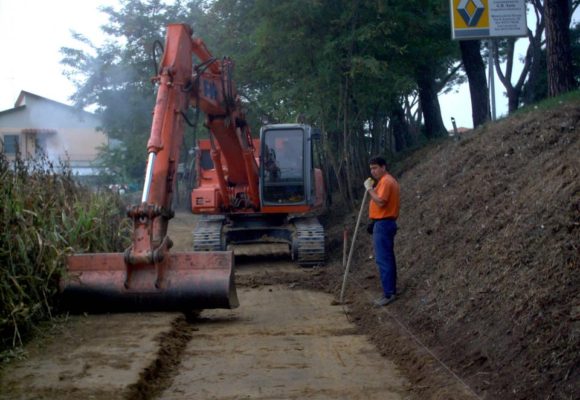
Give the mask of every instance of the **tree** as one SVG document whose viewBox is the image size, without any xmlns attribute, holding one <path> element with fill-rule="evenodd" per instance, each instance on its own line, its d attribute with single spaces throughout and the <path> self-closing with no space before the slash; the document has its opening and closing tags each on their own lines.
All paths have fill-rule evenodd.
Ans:
<svg viewBox="0 0 580 400">
<path fill-rule="evenodd" d="M 571 2 L 568 0 L 545 0 L 544 13 L 546 28 L 547 69 L 548 79 L 548 94 L 552 97 L 574 89 L 577 86 L 574 80 L 570 39 L 569 28 L 569 24 L 571 13 Z"/>
<path fill-rule="evenodd" d="M 528 79 L 522 88 L 522 102 L 525 104 L 530 104 L 538 101 L 546 97 L 547 93 L 546 72 L 546 62 L 545 51 L 541 49 L 544 43 L 542 38 L 545 29 L 543 5 L 542 0 L 530 0 L 535 16 L 536 23 L 534 31 L 528 28 L 527 33 L 529 44 L 527 52 L 531 55 L 531 61 L 529 65 Z"/>
<path fill-rule="evenodd" d="M 236 51 L 236 46 L 228 44 L 240 39 L 224 36 L 222 44 L 234 51 L 232 55 L 239 65 L 237 79 L 244 97 L 250 101 L 253 108 L 258 108 L 263 120 L 274 122 L 294 121 L 297 115 L 302 115 L 305 120 L 322 128 L 324 135 L 324 158 L 328 163 L 325 169 L 333 174 L 333 180 L 347 202 L 352 202 L 355 195 L 351 189 L 367 168 L 366 163 L 370 150 L 385 151 L 381 138 L 388 130 L 381 125 L 388 123 L 393 98 L 400 102 L 401 95 L 411 90 L 410 80 L 398 75 L 397 66 L 399 49 L 395 49 L 390 38 L 391 26 L 394 22 L 389 11 L 373 0 L 345 1 L 272 1 L 256 0 L 247 8 L 247 3 L 230 0 L 217 0 L 208 12 L 226 29 L 239 26 L 239 20 L 253 21 L 243 27 L 243 55 Z M 399 137 L 404 136 L 405 128 L 396 131 Z"/>
<path fill-rule="evenodd" d="M 353 204 L 359 191 L 357 183 L 367 172 L 367 160 L 371 153 L 382 153 L 388 156 L 411 145 L 422 113 L 428 138 L 445 134 L 437 94 L 452 83 L 459 65 L 457 48 L 449 39 L 447 6 L 436 0 L 394 0 L 388 3 L 374 0 L 282 0 L 274 2 L 267 0 L 203 0 L 179 1 L 167 6 L 160 0 L 123 0 L 121 9 L 103 8 L 109 16 L 109 23 L 103 29 L 112 39 L 99 48 L 63 49 L 71 78 L 76 78 L 78 90 L 74 98 L 82 105 L 94 103 L 103 117 L 103 129 L 111 137 L 126 143 L 107 159 L 132 162 L 122 173 L 135 174 L 144 167 L 144 151 L 135 144 L 146 141 L 151 120 L 150 114 L 155 96 L 155 88 L 149 83 L 153 67 L 151 49 L 156 40 L 163 40 L 163 31 L 169 22 L 188 21 L 216 57 L 231 56 L 236 63 L 235 80 L 254 132 L 265 122 L 294 122 L 299 114 L 305 121 L 322 128 L 325 168 L 347 202 Z M 408 100 L 413 96 L 419 100 L 413 108 Z M 142 156 L 129 157 L 128 151 Z"/>
<path fill-rule="evenodd" d="M 432 0 L 396 1 L 388 8 L 397 22 L 397 30 L 392 34 L 398 39 L 397 43 L 403 50 L 402 58 L 408 72 L 416 84 L 420 107 L 423 114 L 425 137 L 430 138 L 446 135 L 447 132 L 442 120 L 438 94 L 449 81 L 449 71 L 453 70 L 459 55 L 457 47 L 449 38 L 449 13 L 448 4 Z"/>
<path fill-rule="evenodd" d="M 519 108 L 520 100 L 524 84 L 532 63 L 532 57 L 535 48 L 533 42 L 531 42 L 524 58 L 524 65 L 515 86 L 512 82 L 516 38 L 508 38 L 501 40 L 495 39 L 491 41 L 494 57 L 495 70 L 501 82 L 506 89 L 508 100 L 508 112 L 511 113 L 515 111 Z M 506 54 L 505 57 L 506 61 L 505 72 L 501 69 L 498 43 L 503 43 L 503 48 Z"/>
<path fill-rule="evenodd" d="M 442 120 L 440 107 L 435 82 L 435 73 L 430 65 L 424 61 L 419 63 L 416 70 L 416 79 L 418 87 L 419 98 L 424 118 L 425 128 L 425 135 L 429 138 L 445 135 L 446 130 Z"/>
<path fill-rule="evenodd" d="M 80 34 L 74 35 L 79 44 L 79 48 L 61 48 L 63 58 L 61 62 L 65 67 L 66 74 L 75 85 L 77 90 L 71 99 L 80 107 L 94 105 L 103 122 L 101 128 L 110 138 L 119 140 L 123 145 L 113 150 L 103 149 L 106 154 L 101 155 L 106 167 L 117 175 L 134 180 L 142 180 L 146 159 L 146 143 L 150 132 L 151 116 L 156 94 L 150 79 L 155 73 L 155 60 L 152 54 L 153 45 L 157 41 L 163 42 L 165 26 L 175 21 L 195 21 L 201 14 L 201 1 L 191 1 L 185 8 L 180 0 L 169 6 L 158 0 L 123 0 L 121 9 L 117 10 L 111 7 L 105 7 L 100 10 L 109 16 L 109 23 L 100 29 L 109 36 L 104 45 L 98 48 Z"/>
<path fill-rule="evenodd" d="M 508 110 L 510 114 L 519 108 L 523 94 L 529 103 L 532 98 L 537 100 L 546 96 L 541 91 L 540 83 L 542 80 L 542 57 L 541 50 L 544 31 L 543 0 L 529 0 L 535 14 L 535 26 L 533 32 L 529 27 L 527 30 L 527 37 L 529 41 L 528 47 L 524 56 L 522 69 L 514 85 L 512 81 L 514 70 L 515 45 L 519 38 L 492 39 L 493 53 L 493 60 L 496 72 L 500 81 L 506 90 L 506 94 L 508 98 Z M 505 61 L 505 69 L 500 65 Z"/>
<path fill-rule="evenodd" d="M 470 92 L 472 111 L 472 118 L 474 128 L 483 124 L 490 119 L 490 114 L 489 99 L 487 87 L 487 82 L 485 72 L 485 65 L 481 56 L 480 48 L 482 43 L 478 40 L 463 40 L 459 42 L 464 68 L 468 78 Z"/>
</svg>

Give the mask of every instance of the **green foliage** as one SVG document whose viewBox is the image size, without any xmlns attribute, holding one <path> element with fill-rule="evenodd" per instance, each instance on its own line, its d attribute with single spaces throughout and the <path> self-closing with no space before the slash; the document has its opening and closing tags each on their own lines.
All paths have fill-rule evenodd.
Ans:
<svg viewBox="0 0 580 400">
<path fill-rule="evenodd" d="M 75 99 L 80 105 L 95 103 L 103 117 L 103 129 L 110 137 L 123 141 L 125 146 L 102 156 L 109 170 L 119 170 L 121 175 L 140 179 L 144 171 L 146 142 L 148 137 L 155 91 L 148 81 L 154 72 L 151 50 L 156 39 L 163 42 L 165 26 L 171 22 L 185 22 L 192 26 L 195 34 L 203 39 L 215 57 L 230 56 L 236 62 L 235 80 L 247 112 L 252 131 L 256 133 L 264 122 L 294 122 L 298 117 L 323 129 L 326 169 L 333 170 L 337 180 L 350 179 L 341 174 L 352 169 L 355 178 L 366 171 L 366 159 L 372 153 L 388 154 L 416 142 L 418 128 L 410 129 L 412 122 L 406 99 L 417 92 L 419 79 L 433 91 L 432 101 L 437 101 L 436 93 L 453 80 L 448 73 L 458 63 L 457 45 L 449 39 L 448 5 L 434 0 L 420 0 L 387 2 L 372 0 L 282 0 L 274 2 L 267 0 L 228 0 L 176 2 L 170 5 L 158 0 L 124 0 L 118 10 L 107 6 L 101 10 L 109 16 L 109 22 L 103 29 L 110 39 L 98 48 L 78 37 L 83 49 L 63 49 L 65 64 L 78 89 Z"/>
<path fill-rule="evenodd" d="M 169 5 L 159 0 L 123 0 L 119 10 L 112 7 L 104 7 L 100 10 L 109 16 L 109 23 L 100 28 L 107 36 L 105 43 L 98 47 L 76 32 L 75 37 L 79 44 L 79 48 L 61 48 L 62 60 L 67 76 L 76 86 L 77 90 L 72 99 L 79 107 L 96 106 L 96 111 L 102 119 L 102 129 L 110 138 L 120 140 L 124 145 L 112 150 L 105 148 L 101 158 L 105 167 L 132 180 L 141 179 L 144 171 L 146 159 L 146 145 L 149 135 L 152 118 L 151 114 L 155 101 L 156 91 L 150 80 L 155 74 L 157 60 L 153 55 L 154 43 L 158 41 L 163 44 L 167 25 L 176 21 L 189 21 L 194 22 L 199 14 L 201 1 L 191 1 L 186 4 L 182 1 L 176 1 Z"/>
<path fill-rule="evenodd" d="M 18 159 L 11 164 L 0 152 L 0 201 L 3 205 L 0 209 L 0 306 L 0 355 L 8 349 L 20 345 L 37 323 L 50 318 L 58 298 L 58 282 L 65 270 L 65 257 L 76 252 L 101 252 L 120 251 L 128 245 L 128 221 L 122 214 L 119 199 L 110 193 L 94 193 L 76 184 L 66 166 L 55 167 L 45 160 L 25 161 Z"/>
<path fill-rule="evenodd" d="M 103 118 L 103 130 L 111 137 L 122 141 L 124 146 L 104 153 L 102 158 L 110 171 L 132 181 L 142 179 L 145 163 L 145 147 L 150 130 L 151 112 L 155 99 L 155 89 L 148 80 L 155 73 L 152 50 L 155 41 L 163 42 L 166 24 L 174 22 L 189 23 L 216 57 L 229 56 L 236 62 L 235 78 L 253 133 L 265 122 L 293 122 L 298 117 L 323 129 L 323 158 L 326 169 L 334 173 L 336 184 L 345 179 L 347 188 L 366 173 L 366 160 L 370 154 L 381 153 L 389 156 L 421 141 L 421 135 L 431 138 L 444 133 L 437 96 L 466 79 L 458 70 L 460 58 L 457 43 L 450 40 L 449 3 L 435 0 L 395 0 L 391 1 L 363 0 L 217 0 L 209 2 L 200 0 L 166 2 L 159 0 L 123 0 L 119 8 L 106 7 L 101 10 L 109 16 L 109 23 L 101 28 L 110 38 L 98 48 L 77 34 L 81 49 L 63 49 L 63 62 L 68 68 L 69 77 L 78 85 L 75 100 L 81 105 L 96 104 Z M 537 82 L 526 89 L 526 103 L 536 100 L 542 84 Z M 573 46 L 578 43 L 576 29 L 572 33 Z M 192 145 L 191 135 L 187 135 L 185 149 Z M 412 98 L 420 99 L 413 105 L 408 104 Z"/>
</svg>

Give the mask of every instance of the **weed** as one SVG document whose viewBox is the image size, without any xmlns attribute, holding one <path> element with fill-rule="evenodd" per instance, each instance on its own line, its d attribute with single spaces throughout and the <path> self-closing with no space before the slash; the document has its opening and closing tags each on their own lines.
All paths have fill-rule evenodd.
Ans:
<svg viewBox="0 0 580 400">
<path fill-rule="evenodd" d="M 43 158 L 32 160 L 17 159 L 10 162 L 0 153 L 0 253 L 0 356 L 14 353 L 38 323 L 52 318 L 58 294 L 58 282 L 65 269 L 65 257 L 75 252 L 104 252 L 121 251 L 128 245 L 129 225 L 123 214 L 123 206 L 118 196 L 107 191 L 92 191 L 74 181 L 70 168 L 65 165 L 55 166 Z"/>
</svg>

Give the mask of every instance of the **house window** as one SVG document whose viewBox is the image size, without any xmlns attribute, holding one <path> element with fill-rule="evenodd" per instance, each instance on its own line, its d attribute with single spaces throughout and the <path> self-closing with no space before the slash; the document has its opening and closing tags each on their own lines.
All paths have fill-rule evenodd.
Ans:
<svg viewBox="0 0 580 400">
<path fill-rule="evenodd" d="M 3 150 L 5 154 L 10 155 L 16 155 L 19 150 L 19 135 L 5 135 L 3 138 Z"/>
<path fill-rule="evenodd" d="M 47 139 L 46 135 L 41 135 L 40 137 L 36 136 L 35 149 L 35 153 L 37 156 L 40 155 L 46 155 L 47 153 Z"/>
</svg>

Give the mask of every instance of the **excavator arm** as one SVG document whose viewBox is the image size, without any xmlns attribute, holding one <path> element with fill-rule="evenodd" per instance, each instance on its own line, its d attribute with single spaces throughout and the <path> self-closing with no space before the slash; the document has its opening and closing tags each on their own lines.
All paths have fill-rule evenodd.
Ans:
<svg viewBox="0 0 580 400">
<path fill-rule="evenodd" d="M 192 51 L 202 62 L 194 67 L 195 71 L 193 77 L 193 92 L 190 98 L 190 106 L 199 108 L 206 116 L 205 124 L 210 130 L 212 142 L 211 158 L 214 163 L 218 179 L 222 210 L 227 210 L 231 208 L 230 194 L 227 188 L 232 186 L 245 187 L 245 194 L 253 210 L 259 210 L 259 171 L 255 156 L 256 149 L 254 148 L 250 130 L 245 118 L 232 76 L 233 70 L 233 61 L 227 57 L 220 60 L 214 59 L 201 39 L 195 37 L 192 41 Z M 224 160 L 227 167 L 224 167 Z"/>
<path fill-rule="evenodd" d="M 76 254 L 67 259 L 68 274 L 61 282 L 62 297 L 69 308 L 85 310 L 102 309 L 113 311 L 141 309 L 186 310 L 210 308 L 232 308 L 238 305 L 233 276 L 233 257 L 231 252 L 201 252 L 169 253 L 173 243 L 167 234 L 168 222 L 174 215 L 171 202 L 184 130 L 183 114 L 189 106 L 196 106 L 206 113 L 208 125 L 214 134 L 229 166 L 227 173 L 220 168 L 220 191 L 227 206 L 227 186 L 233 182 L 245 184 L 256 191 L 250 196 L 258 205 L 257 168 L 245 132 L 245 121 L 239 107 L 239 101 L 230 79 L 231 61 L 226 59 L 219 63 L 212 57 L 201 40 L 192 38 L 192 28 L 182 24 L 168 25 L 165 49 L 158 74 L 154 79 L 159 84 L 147 148 L 148 155 L 144 186 L 141 203 L 130 208 L 128 215 L 133 221 L 132 245 L 122 254 Z M 221 162 L 219 152 L 211 151 L 217 167 Z M 201 60 L 194 73 L 193 54 Z"/>
</svg>

